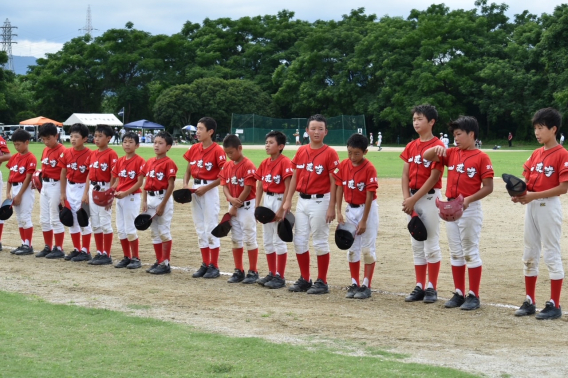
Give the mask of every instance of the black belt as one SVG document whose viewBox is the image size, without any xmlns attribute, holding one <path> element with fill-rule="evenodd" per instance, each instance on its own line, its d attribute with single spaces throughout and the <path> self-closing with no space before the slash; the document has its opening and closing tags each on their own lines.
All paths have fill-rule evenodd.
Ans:
<svg viewBox="0 0 568 378">
<path fill-rule="evenodd" d="M 324 196 L 324 194 L 318 194 L 310 195 L 312 194 L 299 193 L 300 198 L 305 199 L 311 199 L 313 195 L 316 198 L 323 198 Z"/>
<path fill-rule="evenodd" d="M 447 198 L 448 203 L 450 201 L 452 201 L 456 198 Z"/>
<path fill-rule="evenodd" d="M 91 185 L 95 186 L 99 185 L 100 186 L 105 186 L 110 183 L 106 182 L 102 182 L 90 181 Z"/>
<path fill-rule="evenodd" d="M 413 195 L 417 193 L 419 189 L 410 189 L 410 193 Z M 435 193 L 435 189 L 431 189 L 427 194 L 433 194 Z"/>
<path fill-rule="evenodd" d="M 354 204 L 348 203 L 348 205 L 352 208 L 358 208 L 364 206 L 364 204 Z"/>
<path fill-rule="evenodd" d="M 243 206 L 250 206 L 251 201 L 245 201 L 243 204 Z"/>
<path fill-rule="evenodd" d="M 206 184 L 209 182 L 206 180 L 198 179 L 194 179 L 194 183 L 197 184 Z"/>
<path fill-rule="evenodd" d="M 45 177 L 42 177 L 42 181 L 45 182 L 58 182 L 61 180 L 57 179 L 53 179 Z"/>
<path fill-rule="evenodd" d="M 85 182 L 79 183 L 80 182 L 76 182 L 68 181 L 68 183 L 73 185 L 78 184 L 85 184 Z"/>
<path fill-rule="evenodd" d="M 283 195 L 283 193 L 276 193 L 268 191 L 266 192 L 265 193 L 270 196 Z"/>
<path fill-rule="evenodd" d="M 147 191 L 147 192 L 150 196 L 154 196 L 161 195 L 165 193 L 165 190 L 161 190 L 157 191 Z"/>
<path fill-rule="evenodd" d="M 18 186 L 24 183 L 20 182 L 14 182 L 10 184 L 12 184 L 12 186 Z"/>
</svg>

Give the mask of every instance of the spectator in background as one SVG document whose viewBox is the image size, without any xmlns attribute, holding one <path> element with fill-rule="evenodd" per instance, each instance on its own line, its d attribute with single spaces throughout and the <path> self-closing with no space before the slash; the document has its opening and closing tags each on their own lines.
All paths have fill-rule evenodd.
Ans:
<svg viewBox="0 0 568 378">
<path fill-rule="evenodd" d="M 560 145 L 563 145 L 565 138 L 562 132 L 560 135 Z"/>
<path fill-rule="evenodd" d="M 309 142 L 309 136 L 307 132 L 308 131 L 304 131 L 303 136 L 302 146 L 304 144 L 308 144 Z"/>
<path fill-rule="evenodd" d="M 512 147 L 512 142 L 513 136 L 511 132 L 509 132 L 508 137 L 508 141 L 509 147 Z"/>
</svg>

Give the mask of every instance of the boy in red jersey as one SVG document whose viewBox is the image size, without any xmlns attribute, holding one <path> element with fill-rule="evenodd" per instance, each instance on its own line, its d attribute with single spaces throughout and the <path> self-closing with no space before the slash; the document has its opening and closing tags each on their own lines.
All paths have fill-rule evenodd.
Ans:
<svg viewBox="0 0 568 378">
<path fill-rule="evenodd" d="M 9 149 L 4 138 L 0 136 L 0 167 L 3 162 L 7 162 L 11 157 L 11 154 Z M 0 251 L 2 251 L 2 237 L 4 221 L 0 219 Z M 0 203 L 2 203 L 2 199 L 3 181 L 2 174 L 0 171 Z"/>
<path fill-rule="evenodd" d="M 210 233 L 217 226 L 220 209 L 220 199 L 217 187 L 220 183 L 219 174 L 226 161 L 224 149 L 211 139 L 216 131 L 217 124 L 213 118 L 203 117 L 198 121 L 196 135 L 199 142 L 191 147 L 183 156 L 189 162 L 183 179 L 184 188 L 189 188 L 189 181 L 193 176 L 193 187 L 195 191 L 192 201 L 192 213 L 202 257 L 202 263 L 199 269 L 191 276 L 197 278 L 201 277 L 211 279 L 216 278 L 220 276 L 218 263 L 219 255 L 220 240 Z"/>
<path fill-rule="evenodd" d="M 74 224 L 69 229 L 74 249 L 70 254 L 66 255 L 64 259 L 76 262 L 93 260 L 90 253 L 91 229 L 90 223 L 85 227 L 80 227 L 77 220 L 77 212 L 81 207 L 81 203 L 88 203 L 84 195 L 87 186 L 87 182 L 89 171 L 89 160 L 91 152 L 84 144 L 87 140 L 89 133 L 87 126 L 80 124 L 75 124 L 70 127 L 69 133 L 72 147 L 65 150 L 60 156 L 58 164 L 61 168 L 60 185 L 61 193 L 60 200 L 61 206 L 65 206 L 66 200 L 69 204 L 73 215 Z"/>
<path fill-rule="evenodd" d="M 268 264 L 269 272 L 267 276 L 256 281 L 259 285 L 274 289 L 285 287 L 285 271 L 287 259 L 287 244 L 281 240 L 277 233 L 277 223 L 285 217 L 283 206 L 288 191 L 293 169 L 290 159 L 282 154 L 286 141 L 286 137 L 281 131 L 272 131 L 265 136 L 265 150 L 270 156 L 261 163 L 254 176 L 257 181 L 256 196 L 256 208 L 260 205 L 264 193 L 265 194 L 263 206 L 272 210 L 276 215 L 272 223 L 263 224 L 263 242 Z"/>
<path fill-rule="evenodd" d="M 527 185 L 528 192 L 524 195 L 512 198 L 513 202 L 520 203 L 526 205 L 525 221 L 524 252 L 523 256 L 526 294 L 526 299 L 520 308 L 515 312 L 515 316 L 525 316 L 535 314 L 536 310 L 535 288 L 539 270 L 539 262 L 542 249 L 545 262 L 548 268 L 551 288 L 550 300 L 546 302 L 545 308 L 535 315 L 536 319 L 545 320 L 556 319 L 562 317 L 562 311 L 559 303 L 564 275 L 560 242 L 562 235 L 561 229 L 563 220 L 562 205 L 559 196 L 568 192 L 568 152 L 556 141 L 562 122 L 561 114 L 556 110 L 549 107 L 536 112 L 532 120 L 537 141 L 544 146 L 536 150 L 525 163 L 523 172 Z"/>
<path fill-rule="evenodd" d="M 295 292 L 306 292 L 310 294 L 322 294 L 329 293 L 327 282 L 327 276 L 330 260 L 330 249 L 328 241 L 330 223 L 335 219 L 336 187 L 333 171 L 339 166 L 339 159 L 336 151 L 323 143 L 328 131 L 325 117 L 319 114 L 309 117 L 306 129 L 310 137 L 310 143 L 299 148 L 291 163 L 295 168 L 290 185 L 300 196 L 297 203 L 295 218 L 294 246 L 300 270 L 301 276 L 288 290 Z M 318 263 L 318 277 L 313 286 L 310 274 L 309 236 L 313 237 L 313 246 L 316 252 Z M 294 190 L 289 190 L 284 207 L 285 212 L 290 211 Z"/>
<path fill-rule="evenodd" d="M 258 247 L 256 239 L 256 220 L 254 214 L 255 209 L 256 181 L 254 177 L 256 168 L 252 162 L 242 154 L 242 145 L 237 135 L 228 135 L 223 142 L 223 149 L 231 161 L 225 164 L 219 175 L 225 196 L 229 204 L 229 213 L 231 217 L 231 237 L 233 246 L 232 250 L 235 264 L 235 272 L 227 282 L 250 284 L 255 283 L 259 278 L 257 266 L 258 256 Z M 245 278 L 243 259 L 243 241 L 247 248 L 249 260 L 249 269 Z"/>
<path fill-rule="evenodd" d="M 36 257 L 44 257 L 50 259 L 56 259 L 65 257 L 63 250 L 64 234 L 64 227 L 59 219 L 60 187 L 61 168 L 58 164 L 59 157 L 66 149 L 62 144 L 58 142 L 59 134 L 56 126 L 52 123 L 46 123 L 39 128 L 39 136 L 46 146 L 43 151 L 41 160 L 42 168 L 41 176 L 42 180 L 42 189 L 40 195 L 40 222 L 42 229 L 45 245 L 44 249 L 36 254 Z"/>
<path fill-rule="evenodd" d="M 346 298 L 365 299 L 371 297 L 371 285 L 376 259 L 376 240 L 379 228 L 378 205 L 376 201 L 378 185 L 377 172 L 372 163 L 365 159 L 369 142 L 365 136 L 358 134 L 353 134 L 347 141 L 348 158 L 341 162 L 334 173 L 337 188 L 336 190 L 338 223 L 342 224 L 346 222 L 356 227 L 356 235 L 353 244 L 348 250 L 347 257 L 351 274 L 351 285 L 348 290 Z M 360 268 L 361 254 L 363 255 L 364 269 L 363 283 L 360 285 Z M 342 214 L 341 209 L 343 196 L 347 204 L 345 220 Z"/>
<path fill-rule="evenodd" d="M 435 106 L 425 105 L 419 105 L 412 110 L 413 118 L 413 126 L 419 137 L 408 144 L 400 156 L 404 163 L 402 178 L 402 189 L 403 197 L 402 210 L 410 216 L 414 211 L 419 215 L 427 230 L 427 241 L 418 241 L 411 237 L 411 244 L 413 252 L 416 283 L 414 290 L 405 298 L 406 302 L 422 301 L 426 303 L 433 303 L 437 301 L 437 285 L 441 262 L 441 252 L 439 242 L 439 227 L 440 221 L 435 201 L 437 197 L 441 199 L 442 175 L 444 166 L 438 162 L 433 162 L 423 158 L 424 151 L 435 146 L 444 146 L 443 142 L 432 134 L 432 130 L 438 119 L 438 114 Z M 428 272 L 428 283 L 426 278 Z"/>
<path fill-rule="evenodd" d="M 154 150 L 156 157 L 150 158 L 142 168 L 141 173 L 146 176 L 146 180 L 142 194 L 142 211 L 147 212 L 153 215 L 153 220 L 151 224 L 151 235 L 156 257 L 156 261 L 147 272 L 155 275 L 171 273 L 170 263 L 171 259 L 172 239 L 170 231 L 170 227 L 174 209 L 172 194 L 175 186 L 175 182 L 177 171 L 177 167 L 173 160 L 168 157 L 167 154 L 173 144 L 173 137 L 168 133 L 163 131 L 156 134 L 154 141 Z"/>
<path fill-rule="evenodd" d="M 453 297 L 445 303 L 445 308 L 455 308 L 459 307 L 463 310 L 473 310 L 480 307 L 479 292 L 482 270 L 482 263 L 479 252 L 479 238 L 481 230 L 483 216 L 480 200 L 490 194 L 493 190 L 493 181 L 494 171 L 488 155 L 476 148 L 475 143 L 479 130 L 478 122 L 474 117 L 462 116 L 449 124 L 449 130 L 454 136 L 457 147 L 447 149 L 443 146 L 436 146 L 424 151 L 423 158 L 427 160 L 439 162 L 448 167 L 448 173 L 446 193 L 448 200 L 457 197 L 461 194 L 464 198 L 462 217 L 454 222 L 447 222 L 446 227 L 451 258 L 452 273 L 456 290 Z M 466 264 L 468 269 L 469 283 L 469 294 L 465 297 L 465 284 Z"/>
<path fill-rule="evenodd" d="M 94 134 L 94 141 L 98 149 L 93 151 L 90 156 L 89 163 L 89 173 L 88 184 L 85 189 L 84 198 L 88 200 L 90 212 L 90 219 L 97 251 L 96 256 L 88 264 L 97 265 L 107 265 L 112 264 L 111 251 L 113 237 L 112 218 L 112 206 L 105 207 L 97 205 L 93 201 L 93 191 L 105 191 L 111 188 L 117 179 L 111 175 L 112 170 L 118 160 L 118 156 L 114 149 L 107 147 L 114 134 L 113 129 L 107 125 L 97 125 Z"/>
<path fill-rule="evenodd" d="M 15 210 L 20 234 L 22 241 L 22 245 L 10 252 L 16 255 L 26 255 L 33 254 L 32 240 L 33 234 L 33 224 L 31 218 L 35 197 L 30 184 L 32 178 L 37 166 L 37 158 L 28 150 L 30 138 L 30 134 L 26 131 L 22 129 L 18 129 L 12 135 L 12 140 L 15 148 L 18 153 L 12 156 L 8 162 L 7 167 L 10 172 L 8 182 L 6 189 L 6 198 L 13 200 L 13 206 Z"/>
<path fill-rule="evenodd" d="M 115 265 L 115 268 L 121 268 L 136 269 L 141 267 L 141 263 L 139 255 L 139 243 L 137 231 L 134 225 L 134 221 L 139 212 L 141 201 L 141 187 L 143 183 L 144 176 L 140 174 L 140 169 L 145 163 L 144 159 L 136 154 L 136 150 L 139 146 L 139 139 L 137 134 L 133 132 L 127 132 L 122 138 L 122 145 L 126 155 L 118 159 L 118 160 L 112 171 L 113 178 L 117 178 L 113 186 L 117 200 L 116 211 L 116 221 L 117 231 L 123 251 L 124 257 L 120 262 Z"/>
</svg>

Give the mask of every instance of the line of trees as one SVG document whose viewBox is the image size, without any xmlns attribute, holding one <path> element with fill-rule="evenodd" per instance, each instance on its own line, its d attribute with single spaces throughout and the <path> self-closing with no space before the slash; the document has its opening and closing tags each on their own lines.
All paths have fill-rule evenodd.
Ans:
<svg viewBox="0 0 568 378">
<path fill-rule="evenodd" d="M 173 128 L 196 122 L 200 116 L 209 115 L 218 119 L 221 133 L 229 129 L 231 113 L 251 113 L 282 118 L 305 117 L 316 112 L 331 116 L 343 114 L 366 114 L 368 131 L 381 130 L 386 139 L 412 135 L 410 109 L 418 103 L 431 103 L 439 108 L 442 124 L 461 114 L 477 116 L 483 138 L 504 138 L 511 130 L 519 139 L 531 136 L 530 117 L 537 108 L 553 106 L 565 113 L 568 103 L 568 4 L 557 5 L 552 14 L 533 15 L 526 11 L 510 19 L 505 15 L 508 5 L 478 0 L 470 10 L 451 10 L 444 5 L 432 5 L 425 10 L 412 10 L 407 18 L 385 16 L 379 19 L 362 8 L 353 10 L 338 21 L 306 21 L 294 19 L 294 13 L 283 9 L 279 14 L 253 17 L 206 19 L 200 24 L 186 22 L 179 33 L 172 35 L 155 35 L 136 29 L 130 21 L 123 29 L 110 29 L 98 37 L 82 36 L 66 42 L 61 50 L 38 60 L 26 75 L 16 76 L 0 69 L 0 122 L 15 123 L 30 116 L 42 115 L 61 120 L 76 112 L 116 112 L 124 106 L 126 120 L 151 119 Z M 7 57 L 0 53 L 0 64 Z"/>
</svg>

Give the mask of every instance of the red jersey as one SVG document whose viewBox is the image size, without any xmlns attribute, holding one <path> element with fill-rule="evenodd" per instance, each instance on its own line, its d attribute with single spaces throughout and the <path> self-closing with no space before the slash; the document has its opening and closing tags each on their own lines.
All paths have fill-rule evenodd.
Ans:
<svg viewBox="0 0 568 378">
<path fill-rule="evenodd" d="M 117 177 L 119 181 L 118 182 L 117 191 L 125 191 L 129 190 L 132 186 L 136 184 L 141 173 L 141 167 L 144 166 L 145 162 L 143 158 L 136 154 L 129 159 L 125 156 L 119 158 L 117 162 L 112 169 L 112 173 L 113 177 Z M 140 193 L 141 189 L 140 188 L 133 193 Z"/>
<path fill-rule="evenodd" d="M 148 191 L 157 191 L 168 189 L 169 179 L 173 177 L 175 179 L 178 168 L 172 159 L 166 156 L 157 160 L 155 157 L 149 159 L 142 167 L 140 173 L 146 176 L 146 181 L 144 189 Z"/>
<path fill-rule="evenodd" d="M 75 150 L 72 146 L 63 152 L 60 156 L 58 166 L 67 169 L 66 176 L 67 180 L 76 183 L 85 183 L 88 177 L 89 163 L 89 158 L 92 151 L 86 147 L 81 150 Z"/>
<path fill-rule="evenodd" d="M 359 166 L 354 166 L 350 159 L 346 159 L 340 163 L 334 174 L 337 186 L 343 186 L 344 200 L 350 204 L 359 205 L 365 204 L 366 200 L 367 192 L 372 191 L 373 193 L 373 199 L 377 199 L 376 191 L 378 188 L 378 181 L 376 169 L 372 163 L 366 159 Z"/>
<path fill-rule="evenodd" d="M 215 181 L 219 176 L 219 174 L 226 161 L 226 156 L 222 147 L 215 143 L 204 149 L 202 143 L 199 143 L 194 145 L 183 155 L 184 159 L 188 161 L 190 165 L 190 171 L 193 178 L 210 181 L 209 180 Z"/>
<path fill-rule="evenodd" d="M 244 185 L 251 186 L 251 192 L 245 200 L 246 201 L 256 198 L 256 183 L 255 174 L 256 168 L 252 162 L 248 158 L 244 157 L 242 161 L 237 164 L 233 162 L 229 162 L 225 164 L 219 175 L 221 179 L 221 185 L 229 187 L 228 188 L 231 195 L 237 199 L 244 189 Z"/>
<path fill-rule="evenodd" d="M 89 161 L 89 180 L 93 182 L 110 182 L 112 169 L 118 161 L 118 156 L 114 149 L 108 148 L 103 151 L 97 150 L 92 151 Z"/>
<path fill-rule="evenodd" d="M 339 165 L 339 160 L 337 152 L 332 148 L 326 145 L 318 149 L 313 149 L 308 145 L 300 147 L 297 152 L 292 161 L 297 173 L 297 178 L 296 191 L 307 194 L 324 194 L 329 193 L 331 184 L 329 174 L 333 172 Z"/>
<path fill-rule="evenodd" d="M 433 169 L 443 172 L 444 169 L 442 163 L 429 161 L 423 158 L 423 153 L 428 149 L 437 146 L 444 146 L 444 144 L 439 138 L 435 137 L 428 141 L 424 142 L 417 139 L 407 144 L 407 145 L 399 157 L 410 165 L 408 173 L 409 179 L 409 189 L 416 190 L 421 188 L 429 178 Z M 439 189 L 442 188 L 442 174 L 436 183 L 433 188 Z"/>
<path fill-rule="evenodd" d="M 57 164 L 61 155 L 66 149 L 63 145 L 59 143 L 56 147 L 52 148 L 45 147 L 42 154 L 41 162 L 42 166 L 42 177 L 56 180 L 60 180 L 61 170 L 62 168 Z"/>
<path fill-rule="evenodd" d="M 454 198 L 461 194 L 465 197 L 471 196 L 481 189 L 482 179 L 495 177 L 491 161 L 488 155 L 480 150 L 462 150 L 456 147 L 446 149 L 446 157 L 440 157 L 440 162 L 444 165 L 448 167 L 448 172 L 446 193 L 446 197 L 450 198 Z"/>
<path fill-rule="evenodd" d="M 269 158 L 265 159 L 260 165 L 254 176 L 256 180 L 262 181 L 263 192 L 269 192 L 283 194 L 285 190 L 285 179 L 293 175 L 293 166 L 291 160 L 286 156 L 281 154 L 273 161 Z"/>
<path fill-rule="evenodd" d="M 10 170 L 8 182 L 12 183 L 23 183 L 28 173 L 33 175 L 37 167 L 37 159 L 32 153 L 28 151 L 27 153 L 23 154 L 18 153 L 12 156 L 7 163 L 7 168 Z"/>
<path fill-rule="evenodd" d="M 8 147 L 6 142 L 3 137 L 0 136 L 0 155 L 9 154 L 10 154 L 10 151 Z M 0 165 L 2 164 L 0 161 Z"/>
<path fill-rule="evenodd" d="M 530 158 L 525 162 L 523 174 L 527 183 L 527 190 L 533 192 L 541 192 L 556 187 L 562 182 L 568 181 L 568 151 L 561 145 L 557 145 L 556 147 L 546 150 L 542 147 L 534 151 Z"/>
</svg>

